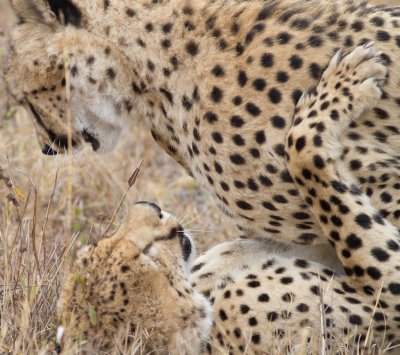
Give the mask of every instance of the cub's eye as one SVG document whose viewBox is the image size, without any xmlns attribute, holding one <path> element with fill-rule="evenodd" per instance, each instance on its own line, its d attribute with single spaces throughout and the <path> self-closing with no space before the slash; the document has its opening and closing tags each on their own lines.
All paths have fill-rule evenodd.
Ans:
<svg viewBox="0 0 400 355">
<path fill-rule="evenodd" d="M 182 254 L 183 254 L 184 261 L 188 261 L 189 258 L 192 252 L 192 244 L 190 239 L 185 235 L 183 235 L 181 241 Z"/>
<path fill-rule="evenodd" d="M 92 147 L 93 151 L 97 151 L 100 147 L 100 143 L 98 139 L 91 133 L 87 130 L 85 128 L 82 132 L 82 136 L 84 140 L 92 145 Z"/>
</svg>

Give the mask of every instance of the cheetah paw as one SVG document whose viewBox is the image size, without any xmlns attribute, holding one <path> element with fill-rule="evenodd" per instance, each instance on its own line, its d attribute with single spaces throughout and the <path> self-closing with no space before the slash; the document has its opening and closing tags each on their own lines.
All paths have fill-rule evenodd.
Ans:
<svg viewBox="0 0 400 355">
<path fill-rule="evenodd" d="M 332 89 L 339 101 L 343 114 L 351 119 L 356 119 L 364 112 L 374 107 L 382 95 L 382 91 L 381 87 L 387 77 L 387 68 L 381 58 L 382 52 L 376 49 L 372 41 L 364 45 L 356 47 L 352 52 L 346 54 L 341 50 L 337 52 L 324 72 L 320 82 L 323 86 L 323 92 L 330 92 Z"/>
</svg>

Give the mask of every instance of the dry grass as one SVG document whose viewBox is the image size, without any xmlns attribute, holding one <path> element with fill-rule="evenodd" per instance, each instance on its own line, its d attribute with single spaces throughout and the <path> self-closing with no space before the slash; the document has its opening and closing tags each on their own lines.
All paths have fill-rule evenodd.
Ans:
<svg viewBox="0 0 400 355">
<path fill-rule="evenodd" d="M 177 164 L 154 144 L 149 133 L 140 125 L 124 136 L 115 152 L 108 156 L 98 156 L 87 150 L 78 157 L 46 157 L 41 154 L 32 123 L 24 110 L 7 106 L 5 88 L 0 85 L 0 196 L 0 353 L 9 352 L 36 353 L 54 340 L 55 322 L 54 316 L 57 297 L 63 272 L 63 262 L 66 256 L 66 240 L 74 241 L 73 245 L 98 239 L 105 231 L 112 216 L 128 185 L 128 178 L 143 159 L 141 173 L 135 185 L 130 191 L 115 218 L 115 225 L 121 220 L 129 207 L 137 200 L 152 200 L 167 210 L 176 213 L 197 238 L 198 248 L 203 250 L 233 234 L 233 227 L 224 225 L 219 212 L 206 195 L 202 194 L 194 180 L 188 177 Z M 68 196 L 72 197 L 72 224 L 67 224 Z M 4 0 L 0 0 L 0 24 L 7 18 Z M 5 38 L 0 40 L 0 53 L 4 50 Z M 68 193 L 68 182 L 72 183 L 72 194 Z"/>
<path fill-rule="evenodd" d="M 118 224 L 129 207 L 135 201 L 144 199 L 154 201 L 165 209 L 176 213 L 186 226 L 197 236 L 198 249 L 203 250 L 235 234 L 234 227 L 221 220 L 221 215 L 209 198 L 201 192 L 195 181 L 185 175 L 182 169 L 153 143 L 149 133 L 139 124 L 130 132 L 126 133 L 115 152 L 108 156 L 98 156 L 87 150 L 78 157 L 60 157 L 50 158 L 42 155 L 37 144 L 33 126 L 23 110 L 7 105 L 5 90 L 0 81 L 0 332 L 0 353 L 40 353 L 52 346 L 56 329 L 55 309 L 65 263 L 74 252 L 77 245 L 98 239 L 106 229 L 116 207 L 127 189 L 128 178 L 143 159 L 141 174 L 115 217 L 114 224 Z M 8 26 L 12 20 L 5 0 L 0 0 L 0 56 L 4 49 Z M 345 338 L 339 347 L 342 354 L 348 354 Z M 298 348 L 295 352 L 301 354 L 310 353 L 310 349 Z M 278 344 L 277 353 L 283 353 L 285 349 Z M 123 342 L 116 352 L 124 352 Z M 387 3 L 400 4 L 400 0 L 387 1 Z M 138 350 L 144 334 L 136 343 Z M 315 350 L 321 345 L 318 337 Z M 68 200 L 71 206 L 68 210 Z"/>
<path fill-rule="evenodd" d="M 116 225 L 121 220 L 129 207 L 137 200 L 148 200 L 155 201 L 166 210 L 176 213 L 197 238 L 198 247 L 202 250 L 228 237 L 228 227 L 222 224 L 220 214 L 207 196 L 203 195 L 194 181 L 186 176 L 177 164 L 152 143 L 150 136 L 140 126 L 125 136 L 118 148 L 110 157 L 97 156 L 88 150 L 79 157 L 67 158 L 63 157 L 49 158 L 42 155 L 36 141 L 34 130 L 24 111 L 19 109 L 7 119 L 3 111 L 0 127 L 0 163 L 2 178 L 0 182 L 0 289 L 1 309 L 0 352 L 12 350 L 17 338 L 26 343 L 26 349 L 38 349 L 52 333 L 54 307 L 61 276 L 60 265 L 64 257 L 65 241 L 70 240 L 83 242 L 96 240 L 104 233 L 112 216 L 128 185 L 128 179 L 135 167 L 143 160 L 141 172 L 136 184 L 132 188 L 115 219 Z M 72 224 L 68 224 L 68 182 L 72 182 Z M 68 171 L 71 164 L 72 174 Z"/>
</svg>

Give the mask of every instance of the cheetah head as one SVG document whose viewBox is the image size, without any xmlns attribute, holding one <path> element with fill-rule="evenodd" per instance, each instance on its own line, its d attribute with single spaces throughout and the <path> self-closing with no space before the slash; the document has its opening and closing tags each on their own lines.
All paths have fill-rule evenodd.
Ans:
<svg viewBox="0 0 400 355">
<path fill-rule="evenodd" d="M 121 335 L 128 340 L 134 338 L 140 329 L 150 336 L 145 345 L 146 352 L 163 349 L 162 353 L 181 353 L 182 349 L 187 349 L 186 353 L 199 353 L 209 335 L 211 324 L 211 308 L 207 300 L 193 289 L 189 281 L 189 272 L 195 253 L 193 242 L 176 220 L 153 203 L 139 202 L 133 208 L 123 224 L 114 236 L 100 240 L 96 246 L 84 247 L 79 253 L 65 279 L 58 307 L 58 312 L 63 324 L 59 329 L 58 336 L 62 348 L 69 348 L 83 339 L 87 342 L 103 349 L 109 349 Z"/>
<path fill-rule="evenodd" d="M 12 0 L 11 3 L 18 20 L 12 32 L 5 64 L 4 75 L 8 90 L 18 103 L 26 107 L 33 117 L 39 143 L 44 154 L 51 155 L 65 152 L 69 146 L 74 152 L 81 148 L 85 142 L 90 144 L 94 151 L 106 153 L 112 150 L 116 145 L 122 129 L 130 124 L 130 113 L 134 105 L 132 98 L 132 88 L 125 93 L 120 87 L 134 79 L 126 58 L 109 40 L 106 36 L 93 30 L 86 12 L 91 7 L 83 8 L 84 2 L 72 0 Z"/>
</svg>

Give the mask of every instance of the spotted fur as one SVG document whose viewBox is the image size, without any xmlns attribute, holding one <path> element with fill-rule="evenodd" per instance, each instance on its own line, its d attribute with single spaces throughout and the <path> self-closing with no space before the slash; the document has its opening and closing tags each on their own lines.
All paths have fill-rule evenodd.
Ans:
<svg viewBox="0 0 400 355">
<path fill-rule="evenodd" d="M 58 340 L 62 350 L 72 353 L 84 348 L 85 343 L 99 350 L 107 351 L 113 348 L 119 337 L 129 346 L 137 346 L 133 340 L 144 332 L 150 336 L 148 340 L 143 339 L 142 349 L 146 354 L 151 352 L 176 354 L 199 353 L 208 340 L 211 326 L 211 308 L 204 296 L 192 289 L 189 280 L 189 271 L 195 254 L 194 245 L 176 220 L 153 204 L 139 203 L 134 206 L 124 223 L 115 235 L 109 238 L 104 238 L 95 246 L 87 246 L 80 250 L 76 259 L 66 275 L 58 306 L 58 312 L 61 321 Z"/>
<path fill-rule="evenodd" d="M 333 55 L 341 47 L 348 51 L 373 40 L 388 68 L 388 78 L 383 88 L 383 96 L 357 120 L 344 128 L 339 140 L 343 148 L 343 167 L 349 169 L 354 177 L 353 185 L 367 195 L 382 217 L 399 227 L 400 210 L 398 206 L 399 129 L 398 116 L 400 101 L 399 77 L 400 9 L 372 5 L 360 0 L 287 0 L 239 1 L 207 0 L 67 1 L 74 10 L 38 0 L 12 0 L 19 21 L 12 34 L 5 75 L 10 92 L 32 111 L 43 150 L 48 154 L 60 153 L 68 145 L 67 128 L 70 107 L 73 127 L 72 144 L 76 150 L 85 140 L 97 151 L 108 151 L 116 145 L 120 132 L 136 120 L 142 118 L 158 143 L 195 178 L 214 199 L 225 215 L 229 216 L 248 237 L 264 237 L 287 243 L 308 244 L 324 244 L 330 257 L 337 255 L 328 246 L 329 235 L 324 234 L 320 222 L 321 209 L 317 211 L 304 200 L 302 189 L 294 179 L 285 155 L 285 142 L 292 123 L 295 106 L 304 91 L 317 83 Z M 70 106 L 65 92 L 71 91 Z"/>
<path fill-rule="evenodd" d="M 91 352 L 107 351 L 117 344 L 124 344 L 125 351 L 138 346 L 137 340 L 143 336 L 141 351 L 162 354 L 218 354 L 222 351 L 232 354 L 254 354 L 277 353 L 277 348 L 289 352 L 299 350 L 299 345 L 307 353 L 323 344 L 324 348 L 336 351 L 346 342 L 349 351 L 364 348 L 387 347 L 399 345 L 400 285 L 398 281 L 400 252 L 398 232 L 388 223 L 378 226 L 383 245 L 390 245 L 391 269 L 373 249 L 377 234 L 367 233 L 359 239 L 355 236 L 335 244 L 336 250 L 346 270 L 353 267 L 354 259 L 344 256 L 349 247 L 356 256 L 358 265 L 350 275 L 344 276 L 318 263 L 295 257 L 289 253 L 271 249 L 266 239 L 240 239 L 220 244 L 194 260 L 194 250 L 190 238 L 191 251 L 183 241 L 187 235 L 176 220 L 153 204 L 141 203 L 134 207 L 115 236 L 103 239 L 95 246 L 83 248 L 66 275 L 59 303 L 59 313 L 62 323 L 59 329 L 60 350 L 67 353 L 90 349 Z M 358 227 L 354 222 L 354 233 Z M 187 267 L 191 267 L 190 276 Z"/>
</svg>

